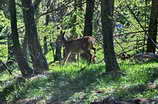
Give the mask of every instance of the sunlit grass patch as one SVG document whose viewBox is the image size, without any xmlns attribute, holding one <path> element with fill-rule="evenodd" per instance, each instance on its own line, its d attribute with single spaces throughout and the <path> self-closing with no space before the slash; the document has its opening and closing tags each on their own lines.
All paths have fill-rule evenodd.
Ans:
<svg viewBox="0 0 158 104">
<path fill-rule="evenodd" d="M 61 101 L 65 103 L 66 104 L 72 103 L 79 102 L 82 104 L 88 104 L 93 101 L 97 99 L 102 99 L 106 97 L 107 96 L 115 96 L 128 99 L 129 98 L 141 97 L 152 98 L 156 98 L 158 93 L 158 91 L 156 88 L 152 89 L 147 88 L 148 83 L 155 83 L 158 78 L 157 64 L 156 62 L 139 64 L 139 63 L 132 62 L 129 60 L 125 61 L 123 61 L 119 63 L 122 73 L 123 71 L 123 75 L 121 77 L 115 78 L 114 77 L 110 75 L 105 75 L 101 73 L 105 72 L 105 68 L 104 64 L 93 64 L 87 65 L 87 63 L 83 61 L 82 61 L 78 64 L 77 62 L 69 63 L 69 62 L 64 65 L 58 64 L 60 63 L 52 64 L 50 65 L 50 69 L 48 73 L 47 74 L 39 75 L 27 80 L 25 83 L 25 85 L 20 87 L 20 90 L 16 90 L 9 95 L 12 96 L 14 100 L 28 98 L 36 98 L 41 97 L 46 100 L 57 101 Z M 1 78 L 6 80 L 8 79 L 12 79 L 6 74 L 8 73 L 2 73 Z"/>
</svg>

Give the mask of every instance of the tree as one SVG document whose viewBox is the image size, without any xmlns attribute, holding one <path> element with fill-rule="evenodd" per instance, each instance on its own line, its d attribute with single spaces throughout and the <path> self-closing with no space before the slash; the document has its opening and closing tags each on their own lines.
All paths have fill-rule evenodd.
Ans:
<svg viewBox="0 0 158 104">
<path fill-rule="evenodd" d="M 10 17 L 8 8 L 9 9 L 8 5 L 9 1 L 10 0 L 0 0 L 0 10 L 2 10 L 4 15 L 5 15 L 5 17 L 9 19 Z"/>
<path fill-rule="evenodd" d="M 101 0 L 101 14 L 102 30 L 103 39 L 104 45 L 103 43 L 104 53 L 104 60 L 106 64 L 106 71 L 108 72 L 117 71 L 119 70 L 119 66 L 117 62 L 114 50 L 113 37 L 113 27 L 114 29 L 113 22 L 113 12 L 114 4 L 114 0 Z"/>
<path fill-rule="evenodd" d="M 152 0 L 152 5 L 151 9 L 150 20 L 148 32 L 149 33 L 147 41 L 147 52 L 151 52 L 155 53 L 156 47 L 155 45 L 157 36 L 157 24 L 158 20 L 157 22 L 158 14 L 158 1 L 156 0 Z"/>
<path fill-rule="evenodd" d="M 7 40 L 8 52 L 8 56 L 6 64 L 5 62 L 6 66 L 10 66 L 13 65 L 16 60 L 14 56 L 14 49 L 12 37 L 12 35 L 9 31 L 9 33 L 7 33 Z M 26 62 L 28 61 L 26 60 L 25 60 Z M 23 55 L 24 57 L 24 54 Z"/>
<path fill-rule="evenodd" d="M 48 47 L 47 36 L 44 36 L 43 43 L 44 44 L 43 47 L 43 51 L 45 55 L 48 53 Z"/>
<path fill-rule="evenodd" d="M 77 17 L 76 11 L 77 12 L 78 11 L 78 7 L 77 2 L 78 4 L 77 0 L 74 0 L 74 6 L 73 4 L 74 12 L 72 16 L 71 21 L 72 28 L 70 32 L 72 32 L 70 33 L 74 35 L 72 37 L 76 36 L 76 33 L 78 35 L 76 31 Z"/>
<path fill-rule="evenodd" d="M 28 40 L 28 46 L 30 53 L 32 61 L 32 63 L 36 73 L 41 73 L 45 70 L 48 70 L 48 66 L 47 61 L 45 57 L 42 52 L 42 51 L 38 37 L 37 29 L 34 17 L 35 12 L 34 11 L 34 6 L 32 2 L 32 0 L 21 0 L 23 8 L 23 15 L 25 27 L 26 33 Z"/>
<path fill-rule="evenodd" d="M 82 9 L 83 11 L 83 5 L 82 5 L 84 0 L 78 0 L 77 3 L 77 4 L 81 11 Z"/>
<path fill-rule="evenodd" d="M 62 46 L 59 41 L 59 36 L 58 36 L 55 42 L 56 43 L 51 44 L 53 49 L 54 46 L 56 50 L 55 53 L 54 57 L 54 61 L 60 61 L 62 58 L 62 54 L 61 49 L 62 51 Z"/>
<path fill-rule="evenodd" d="M 9 0 L 9 8 L 11 20 L 11 25 L 12 37 L 14 50 L 14 54 L 20 70 L 23 76 L 27 76 L 31 74 L 32 74 L 32 70 L 29 66 L 27 62 L 28 61 L 26 61 L 21 49 L 19 41 L 19 37 L 17 27 L 16 11 L 15 0 Z"/>
<path fill-rule="evenodd" d="M 93 28 L 92 30 L 93 26 L 92 22 L 93 18 L 94 6 L 95 0 L 87 0 L 86 3 L 86 9 L 85 20 L 84 33 L 85 36 L 91 36 L 92 34 L 92 32 Z"/>
<path fill-rule="evenodd" d="M 45 25 L 47 26 L 49 23 L 50 19 L 50 15 L 48 13 L 45 18 Z M 46 8 L 48 9 L 51 3 L 51 0 L 48 0 L 46 4 Z"/>
<path fill-rule="evenodd" d="M 84 36 L 92 36 L 93 28 L 93 23 L 92 22 L 93 18 L 94 6 L 95 0 L 86 0 L 86 10 L 85 17 L 84 30 L 84 34 L 83 32 Z M 87 53 L 82 53 L 81 56 L 83 59 L 87 59 Z"/>
</svg>

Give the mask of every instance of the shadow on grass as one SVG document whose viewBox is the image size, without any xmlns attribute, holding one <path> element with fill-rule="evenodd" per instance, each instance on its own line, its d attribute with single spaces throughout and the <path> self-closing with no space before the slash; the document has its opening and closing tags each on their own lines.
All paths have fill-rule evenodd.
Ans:
<svg viewBox="0 0 158 104">
<path fill-rule="evenodd" d="M 62 102 L 64 103 L 70 99 L 73 99 L 73 97 L 75 94 L 81 94 L 87 91 L 93 91 L 96 86 L 96 82 L 98 82 L 98 80 L 103 80 L 108 86 L 108 84 L 117 82 L 118 83 L 119 78 L 116 79 L 109 75 L 103 75 L 100 73 L 104 72 L 104 65 L 99 65 L 96 67 L 87 67 L 83 70 L 82 71 L 78 71 L 78 69 L 70 71 L 62 71 L 49 73 L 47 76 L 40 77 L 35 80 L 33 80 L 28 83 L 27 82 L 27 87 L 25 88 L 20 92 L 19 93 L 19 99 L 27 98 L 29 93 L 35 96 L 35 97 L 40 96 L 44 97 L 42 98 L 48 100 L 49 104 L 54 104 L 56 103 L 61 104 Z M 157 68 L 150 68 L 150 67 L 146 69 L 143 69 L 148 71 L 144 73 L 147 73 L 146 79 L 143 84 L 140 84 L 134 85 L 114 91 L 114 92 L 112 95 L 122 98 L 131 98 L 135 96 L 137 94 L 142 93 L 148 90 L 147 82 L 154 82 L 158 77 L 158 72 Z M 86 96 L 85 97 L 84 93 L 82 98 L 81 95 L 79 95 L 79 100 L 84 100 Z M 73 102 L 72 102 L 70 103 L 75 103 Z"/>
<path fill-rule="evenodd" d="M 152 60 L 154 59 L 150 60 L 139 60 L 133 59 L 129 59 L 130 63 L 124 63 L 124 65 L 139 65 L 148 64 L 157 63 L 158 61 L 158 60 Z"/>
<path fill-rule="evenodd" d="M 101 66 L 93 67 L 88 67 L 81 71 L 76 71 L 72 70 L 75 72 L 55 72 L 51 73 L 45 78 L 40 78 L 36 80 L 33 80 L 27 84 L 27 87 L 22 90 L 19 94 L 20 95 L 18 99 L 20 99 L 27 98 L 28 94 L 27 92 L 36 94 L 35 93 L 35 92 L 31 90 L 35 89 L 37 90 L 36 93 L 39 93 L 33 96 L 37 96 L 41 94 L 42 97 L 43 95 L 43 99 L 47 99 L 50 104 L 55 104 L 53 103 L 58 102 L 59 104 L 62 102 L 64 102 L 72 98 L 76 93 L 79 94 L 83 92 L 86 92 L 87 88 L 89 90 L 95 88 L 93 87 L 97 87 L 92 83 L 96 83 L 98 79 L 103 79 L 107 82 L 106 83 L 113 81 L 117 81 L 117 79 L 113 79 L 110 75 L 101 75 L 102 72 L 104 72 L 104 65 L 99 65 Z M 40 93 L 37 92 L 39 91 L 42 89 L 46 95 Z M 81 100 L 84 98 L 78 98 Z M 33 92 L 28 92 L 31 91 Z M 44 97 L 46 96 L 46 98 Z"/>
<path fill-rule="evenodd" d="M 119 89 L 119 90 L 114 91 L 114 93 L 112 95 L 120 99 L 129 99 L 137 97 L 137 95 L 141 94 L 146 93 L 149 91 L 152 91 L 157 90 L 158 92 L 158 83 L 154 82 L 158 79 L 158 68 L 148 68 L 143 70 L 148 70 L 147 74 L 146 78 L 147 77 L 145 81 L 142 83 L 141 83 L 127 87 Z"/>
<path fill-rule="evenodd" d="M 76 73 L 72 73 L 72 75 L 66 74 L 68 75 L 61 75 L 64 73 L 56 73 L 54 76 L 53 74 L 48 78 L 53 79 L 55 79 L 54 85 L 55 86 L 50 89 L 52 91 L 51 96 L 51 98 L 49 100 L 50 103 L 66 101 L 67 100 L 76 93 L 83 92 L 88 88 L 90 89 L 92 87 L 91 83 L 92 84 L 97 81 L 97 80 L 100 76 L 99 75 L 103 70 L 101 69 L 104 69 L 104 66 L 100 66 L 98 67 L 96 68 L 98 69 L 86 69 L 86 68 L 82 71 L 81 72 L 77 71 Z"/>
</svg>

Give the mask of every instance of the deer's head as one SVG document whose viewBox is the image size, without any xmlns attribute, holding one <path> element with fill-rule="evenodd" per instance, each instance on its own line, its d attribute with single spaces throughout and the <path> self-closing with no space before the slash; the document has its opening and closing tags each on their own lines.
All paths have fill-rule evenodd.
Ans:
<svg viewBox="0 0 158 104">
<path fill-rule="evenodd" d="M 65 35 L 65 31 L 62 31 L 61 29 L 60 34 L 57 38 L 57 43 L 62 44 L 60 45 L 64 45 L 64 43 L 68 40 L 66 36 Z"/>
</svg>

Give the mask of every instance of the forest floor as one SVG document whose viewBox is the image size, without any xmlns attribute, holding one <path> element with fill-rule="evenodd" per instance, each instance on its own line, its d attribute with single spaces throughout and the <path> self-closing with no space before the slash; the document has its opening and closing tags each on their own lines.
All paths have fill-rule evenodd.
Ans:
<svg viewBox="0 0 158 104">
<path fill-rule="evenodd" d="M 102 101 L 108 97 L 112 97 L 125 100 L 131 99 L 142 98 L 154 99 L 158 98 L 158 67 L 157 62 L 151 62 L 139 63 L 133 62 L 129 61 L 122 61 L 119 63 L 121 70 L 124 74 L 122 76 L 115 78 L 114 76 L 101 74 L 105 72 L 104 63 L 88 65 L 84 63 L 80 63 L 79 65 L 76 63 L 67 64 L 63 66 L 61 65 L 50 65 L 50 69 L 47 73 L 33 77 L 29 79 L 22 83 L 21 82 L 14 86 L 14 90 L 11 90 L 7 96 L 7 101 L 13 104 L 26 104 L 27 102 L 31 102 L 28 104 L 89 104 L 92 102 L 97 102 Z M 12 76 L 5 72 L 1 73 L 0 78 L 0 92 L 10 83 L 14 81 L 19 74 L 19 72 L 15 71 Z M 92 103 L 95 104 L 105 104 L 103 103 Z"/>
</svg>

